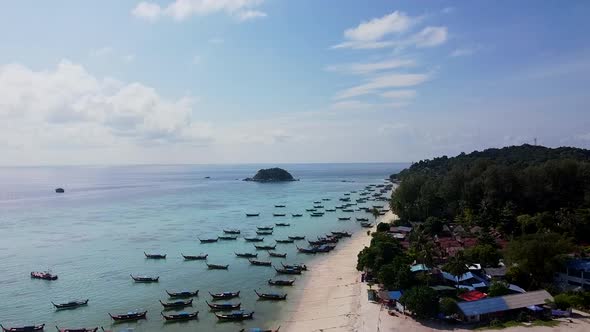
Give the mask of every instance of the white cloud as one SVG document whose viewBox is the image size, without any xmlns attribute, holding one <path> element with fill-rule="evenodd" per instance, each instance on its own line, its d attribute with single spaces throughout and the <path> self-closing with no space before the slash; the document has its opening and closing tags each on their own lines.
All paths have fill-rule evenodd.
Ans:
<svg viewBox="0 0 590 332">
<path fill-rule="evenodd" d="M 122 141 L 136 144 L 174 142 L 204 142 L 210 139 L 208 125 L 192 121 L 192 98 L 185 97 L 174 100 L 164 98 L 154 89 L 139 83 L 125 83 L 109 78 L 100 79 L 91 75 L 80 65 L 64 60 L 56 68 L 40 71 L 35 71 L 19 64 L 0 65 L 0 126 L 1 138 L 11 141 L 18 141 L 31 146 L 42 146 L 50 143 L 71 145 L 70 138 L 79 135 L 80 139 L 73 138 L 80 144 L 93 143 L 99 145 Z"/>
<path fill-rule="evenodd" d="M 192 16 L 204 16 L 219 13 L 223 13 L 237 18 L 241 21 L 264 17 L 268 14 L 256 9 L 262 4 L 263 0 L 176 0 L 164 7 L 152 2 L 141 2 L 132 10 L 132 14 L 137 17 L 151 21 L 155 21 L 162 16 L 170 17 L 178 21 L 182 21 Z"/>
<path fill-rule="evenodd" d="M 365 83 L 349 88 L 338 93 L 335 98 L 338 99 L 344 99 L 363 95 L 372 94 L 388 88 L 409 87 L 418 85 L 428 80 L 430 75 L 426 74 L 410 74 L 388 73 L 365 80 Z"/>
<path fill-rule="evenodd" d="M 381 39 L 388 34 L 405 32 L 416 23 L 420 19 L 411 17 L 402 12 L 397 11 L 379 18 L 375 18 L 367 22 L 362 22 L 356 27 L 345 30 L 344 35 L 346 39 L 357 41 L 375 41 Z"/>
<path fill-rule="evenodd" d="M 415 61 L 411 59 L 389 59 L 381 61 L 366 63 L 356 63 L 335 65 L 327 66 L 325 69 L 328 71 L 356 74 L 367 74 L 379 71 L 400 68 L 412 67 L 416 65 Z"/>
<path fill-rule="evenodd" d="M 415 90 L 392 90 L 381 93 L 380 96 L 385 98 L 396 99 L 408 99 L 415 98 L 417 94 Z"/>
<path fill-rule="evenodd" d="M 240 21 L 245 21 L 257 19 L 259 18 L 263 18 L 267 16 L 268 15 L 264 12 L 256 10 L 246 10 L 238 13 L 237 16 Z"/>
<path fill-rule="evenodd" d="M 436 27 L 428 26 L 413 36 L 412 41 L 418 47 L 431 47 L 440 45 L 446 42 L 448 36 L 448 32 L 447 28 L 442 26 Z"/>
<path fill-rule="evenodd" d="M 160 17 L 162 13 L 162 9 L 158 4 L 147 2 L 141 2 L 132 10 L 132 14 L 137 17 L 150 21 L 156 21 Z"/>
</svg>

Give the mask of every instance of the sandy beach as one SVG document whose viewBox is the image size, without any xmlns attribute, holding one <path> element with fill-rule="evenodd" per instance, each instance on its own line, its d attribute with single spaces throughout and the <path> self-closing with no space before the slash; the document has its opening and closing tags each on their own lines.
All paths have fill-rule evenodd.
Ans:
<svg viewBox="0 0 590 332">
<path fill-rule="evenodd" d="M 298 287 L 299 295 L 298 301 L 293 310 L 287 313 L 286 320 L 281 323 L 281 331 L 293 332 L 330 331 L 430 331 L 441 330 L 472 331 L 465 329 L 454 329 L 449 326 L 427 326 L 403 315 L 392 316 L 378 303 L 369 302 L 367 294 L 368 285 L 360 282 L 360 272 L 356 270 L 357 253 L 365 247 L 369 245 L 371 237 L 364 232 L 359 232 L 350 239 L 341 243 L 333 253 L 319 258 L 310 264 L 310 269 L 306 274 L 304 283 Z M 536 327 L 532 328 L 523 326 L 504 329 L 504 331 L 535 331 L 554 332 L 567 330 L 577 332 L 590 331 L 590 317 L 573 319 L 573 323 L 563 319 L 561 324 L 555 327 Z M 389 211 L 387 214 L 379 218 L 377 222 L 394 220 L 396 216 Z"/>
</svg>

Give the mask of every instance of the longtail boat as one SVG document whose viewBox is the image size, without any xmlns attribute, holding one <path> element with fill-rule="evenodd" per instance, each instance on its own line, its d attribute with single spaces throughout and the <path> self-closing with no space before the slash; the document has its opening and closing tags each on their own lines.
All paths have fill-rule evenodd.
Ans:
<svg viewBox="0 0 590 332">
<path fill-rule="evenodd" d="M 352 218 L 350 217 L 338 217 L 338 220 L 344 221 L 349 220 Z"/>
<path fill-rule="evenodd" d="M 185 255 L 181 253 L 182 257 L 186 260 L 206 260 L 208 256 L 208 254 L 192 255 Z"/>
<path fill-rule="evenodd" d="M 338 231 L 336 232 L 334 231 L 330 232 L 334 235 L 340 236 L 343 237 L 351 237 L 352 235 L 351 233 L 343 231 Z"/>
<path fill-rule="evenodd" d="M 287 280 L 283 280 L 277 279 L 275 280 L 269 279 L 268 282 L 269 285 L 278 286 L 291 286 L 294 284 L 295 280 L 293 279 Z"/>
<path fill-rule="evenodd" d="M 98 327 L 88 328 L 61 328 L 57 326 L 56 325 L 56 329 L 60 332 L 94 332 L 98 331 Z"/>
<path fill-rule="evenodd" d="M 298 269 L 303 271 L 307 271 L 307 266 L 304 264 L 292 264 L 290 265 L 281 263 L 281 264 L 284 268 L 291 269 Z"/>
<path fill-rule="evenodd" d="M 235 311 L 230 313 L 226 314 L 215 313 L 215 315 L 219 320 L 224 321 L 239 321 L 243 320 L 252 319 L 253 317 L 254 312 L 247 313 L 243 311 Z"/>
<path fill-rule="evenodd" d="M 19 332 L 38 331 L 43 331 L 45 324 L 33 325 L 29 326 L 17 327 L 13 327 L 7 328 L 5 327 L 0 324 L 0 326 L 4 332 Z"/>
<path fill-rule="evenodd" d="M 219 238 L 217 239 L 222 240 L 236 240 L 237 238 L 237 236 L 235 235 L 222 235 L 217 237 Z"/>
<path fill-rule="evenodd" d="M 162 302 L 160 299 L 159 301 L 165 309 L 166 308 L 179 308 L 188 306 L 192 306 L 193 300 L 194 299 L 190 299 L 190 300 L 183 301 L 181 300 L 170 302 Z"/>
<path fill-rule="evenodd" d="M 320 201 L 313 201 L 314 204 L 319 204 L 322 202 Z"/>
<path fill-rule="evenodd" d="M 158 282 L 159 280 L 159 276 L 155 277 L 145 276 L 134 276 L 130 274 L 131 277 L 135 282 L 140 283 L 145 283 Z"/>
<path fill-rule="evenodd" d="M 166 258 L 166 254 L 149 254 L 144 251 L 144 254 L 147 259 L 164 259 Z"/>
<path fill-rule="evenodd" d="M 220 269 L 227 270 L 229 266 L 229 264 L 225 265 L 215 264 L 211 264 L 207 263 L 207 267 L 210 269 Z"/>
<path fill-rule="evenodd" d="M 244 237 L 245 241 L 250 242 L 260 242 L 264 241 L 264 237 Z"/>
<path fill-rule="evenodd" d="M 273 213 L 273 216 L 276 217 L 283 217 L 287 215 L 284 213 Z"/>
<path fill-rule="evenodd" d="M 51 302 L 56 309 L 71 309 L 86 305 L 87 305 L 89 300 L 87 299 L 85 300 L 81 300 L 71 301 L 64 303 L 57 303 Z"/>
<path fill-rule="evenodd" d="M 287 296 L 287 294 L 267 293 L 258 293 L 255 289 L 254 291 L 258 296 L 260 299 L 267 300 L 286 300 Z"/>
<path fill-rule="evenodd" d="M 190 313 L 186 312 L 182 312 L 175 314 L 170 314 L 166 315 L 162 311 L 161 314 L 167 322 L 168 321 L 185 321 L 195 319 L 199 318 L 198 317 L 199 311 L 195 311 L 197 312 Z"/>
<path fill-rule="evenodd" d="M 287 206 L 285 205 L 276 205 L 273 207 L 278 208 L 284 208 Z"/>
<path fill-rule="evenodd" d="M 274 227 L 272 226 L 257 226 L 257 229 L 260 230 L 273 230 Z"/>
<path fill-rule="evenodd" d="M 109 313 L 108 313 L 110 317 L 114 320 L 118 322 L 123 321 L 133 321 L 141 319 L 146 319 L 147 309 L 146 311 L 140 312 L 129 312 L 125 314 L 113 315 Z"/>
<path fill-rule="evenodd" d="M 357 217 L 356 220 L 357 221 L 361 222 L 364 221 L 366 222 L 370 220 L 367 218 L 361 217 Z"/>
<path fill-rule="evenodd" d="M 203 239 L 199 238 L 199 241 L 202 243 L 213 243 L 218 241 L 218 238 L 211 238 Z"/>
<path fill-rule="evenodd" d="M 350 212 L 348 213 L 353 212 L 354 212 L 354 209 L 344 209 L 341 211 L 346 212 Z"/>
<path fill-rule="evenodd" d="M 241 303 L 234 303 L 236 304 L 230 303 L 224 303 L 218 304 L 214 303 L 210 303 L 207 301 L 206 300 L 207 305 L 213 310 L 220 311 L 235 310 L 240 308 L 241 307 Z"/>
<path fill-rule="evenodd" d="M 246 216 L 249 217 L 256 217 L 260 215 L 260 213 L 246 213 Z"/>
<path fill-rule="evenodd" d="M 280 253 L 269 251 L 268 253 L 270 257 L 286 258 L 287 254 L 288 253 Z"/>
<path fill-rule="evenodd" d="M 294 239 L 275 239 L 275 242 L 280 243 L 293 243 L 294 241 Z"/>
<path fill-rule="evenodd" d="M 325 241 L 321 240 L 314 241 L 310 240 L 308 240 L 308 243 L 313 246 L 315 246 L 325 244 Z"/>
<path fill-rule="evenodd" d="M 258 235 L 271 235 L 273 234 L 273 230 L 257 230 L 256 233 Z"/>
<path fill-rule="evenodd" d="M 302 214 L 292 214 L 292 217 L 301 217 L 304 215 Z"/>
<path fill-rule="evenodd" d="M 199 290 L 193 291 L 188 291 L 174 292 L 170 292 L 166 290 L 165 290 L 169 297 L 174 298 L 183 298 L 194 297 L 198 296 Z"/>
<path fill-rule="evenodd" d="M 289 239 L 294 240 L 304 240 L 305 238 L 305 236 L 288 236 Z"/>
<path fill-rule="evenodd" d="M 310 216 L 313 217 L 321 217 L 325 214 L 322 212 L 313 212 L 315 213 L 311 213 Z"/>
<path fill-rule="evenodd" d="M 361 227 L 367 228 L 371 228 L 372 226 L 373 225 L 369 222 L 361 222 Z"/>
<path fill-rule="evenodd" d="M 256 249 L 261 250 L 274 250 L 276 248 L 276 244 L 274 245 L 254 245 Z"/>
<path fill-rule="evenodd" d="M 272 264 L 272 262 L 268 261 L 262 261 L 251 259 L 249 259 L 250 264 L 260 266 L 271 266 Z"/>
<path fill-rule="evenodd" d="M 236 229 L 224 229 L 223 232 L 227 234 L 240 234 L 241 232 L 240 230 Z"/>
<path fill-rule="evenodd" d="M 313 212 L 318 211 L 314 208 L 309 208 L 311 209 L 306 209 L 306 212 Z"/>
<path fill-rule="evenodd" d="M 334 212 L 337 210 L 335 209 L 325 209 L 326 212 Z"/>
<path fill-rule="evenodd" d="M 281 227 L 286 227 L 290 226 L 290 223 L 277 223 L 274 225 Z"/>
<path fill-rule="evenodd" d="M 258 256 L 258 254 L 256 253 L 236 253 L 234 254 L 238 257 L 245 258 L 254 258 Z"/>
<path fill-rule="evenodd" d="M 41 272 L 37 272 L 35 271 L 30 273 L 31 278 L 35 279 L 52 280 L 57 280 L 58 278 L 58 276 L 48 271 Z"/>
<path fill-rule="evenodd" d="M 302 270 L 296 269 L 282 268 L 278 268 L 274 267 L 277 273 L 282 274 L 294 275 L 298 275 L 302 274 Z"/>
<path fill-rule="evenodd" d="M 213 299 L 217 300 L 220 299 L 229 299 L 237 297 L 241 296 L 240 295 L 240 291 L 236 291 L 238 292 L 228 292 L 216 293 L 214 294 L 209 292 Z"/>
<path fill-rule="evenodd" d="M 325 207 L 322 205 L 316 205 L 312 207 L 315 209 L 320 209 Z"/>
<path fill-rule="evenodd" d="M 313 248 L 301 248 L 297 246 L 297 248 L 298 252 L 306 254 L 315 254 L 316 252 L 317 251 Z"/>
</svg>

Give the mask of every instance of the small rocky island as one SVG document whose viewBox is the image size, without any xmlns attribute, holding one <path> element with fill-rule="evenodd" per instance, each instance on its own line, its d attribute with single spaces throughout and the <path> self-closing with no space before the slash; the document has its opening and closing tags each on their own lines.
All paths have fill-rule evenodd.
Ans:
<svg viewBox="0 0 590 332">
<path fill-rule="evenodd" d="M 271 168 L 267 169 L 262 169 L 258 171 L 254 177 L 244 179 L 244 181 L 267 182 L 280 182 L 295 181 L 299 181 L 296 179 L 294 179 L 292 175 L 287 171 L 283 169 L 279 168 Z"/>
</svg>

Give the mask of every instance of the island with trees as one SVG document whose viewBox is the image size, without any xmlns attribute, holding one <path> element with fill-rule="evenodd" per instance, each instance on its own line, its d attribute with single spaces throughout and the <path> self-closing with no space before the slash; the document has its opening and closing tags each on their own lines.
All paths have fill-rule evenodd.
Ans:
<svg viewBox="0 0 590 332">
<path fill-rule="evenodd" d="M 590 249 L 590 150 L 575 148 L 550 148 L 539 146 L 523 145 L 463 154 L 450 158 L 445 156 L 415 163 L 410 167 L 390 177 L 391 181 L 398 184 L 391 197 L 390 206 L 399 219 L 390 224 L 380 225 L 372 236 L 371 244 L 359 253 L 357 269 L 364 272 L 385 290 L 401 290 L 403 294 L 397 301 L 417 318 L 446 317 L 461 317 L 460 303 L 528 291 L 547 290 L 553 298 L 548 305 L 556 310 L 567 308 L 590 309 L 590 287 L 569 282 L 558 282 L 556 276 L 565 273 L 568 262 L 578 261 L 578 269 L 590 268 L 590 260 L 585 259 Z M 525 309 L 503 314 L 504 319 L 531 320 L 537 315 Z M 504 323 L 494 318 L 487 322 L 492 325 Z M 590 270 L 583 275 L 590 281 Z"/>
<path fill-rule="evenodd" d="M 268 169 L 261 169 L 256 173 L 254 177 L 244 179 L 244 181 L 265 182 L 282 182 L 297 181 L 289 172 L 281 168 L 270 168 Z"/>
</svg>

